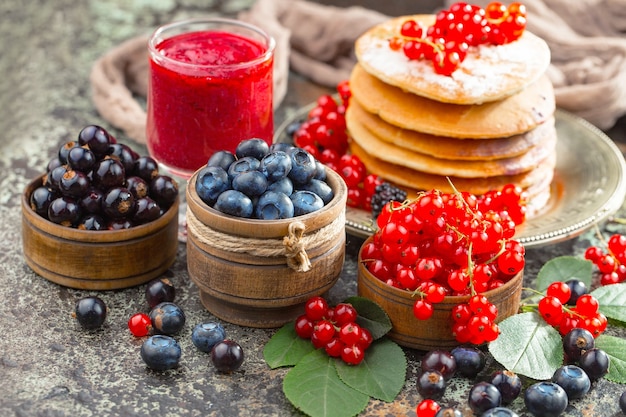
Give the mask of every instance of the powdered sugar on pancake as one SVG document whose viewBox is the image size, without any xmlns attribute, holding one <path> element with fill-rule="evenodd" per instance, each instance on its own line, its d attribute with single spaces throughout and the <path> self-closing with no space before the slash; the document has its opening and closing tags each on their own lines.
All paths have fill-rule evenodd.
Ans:
<svg viewBox="0 0 626 417">
<path fill-rule="evenodd" d="M 430 60 L 409 60 L 401 50 L 391 50 L 388 41 L 391 37 L 398 35 L 401 24 L 409 18 L 421 21 L 428 25 L 432 20 L 432 15 L 418 15 L 393 19 L 373 28 L 360 37 L 356 42 L 356 52 L 359 62 L 367 72 L 385 82 L 398 87 L 406 91 L 439 101 L 460 104 L 479 104 L 502 99 L 518 92 L 539 78 L 546 70 L 550 62 L 550 49 L 544 41 L 526 30 L 519 40 L 505 45 L 482 45 L 470 48 L 467 56 L 459 68 L 450 76 L 436 74 Z"/>
</svg>

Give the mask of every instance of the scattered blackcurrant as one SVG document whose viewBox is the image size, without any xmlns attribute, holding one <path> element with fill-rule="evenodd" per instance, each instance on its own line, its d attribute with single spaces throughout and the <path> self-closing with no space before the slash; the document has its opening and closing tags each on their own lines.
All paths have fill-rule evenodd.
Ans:
<svg viewBox="0 0 626 417">
<path fill-rule="evenodd" d="M 244 352 L 241 346 L 237 342 L 230 340 L 224 340 L 216 344 L 211 351 L 211 361 L 217 370 L 221 372 L 228 373 L 233 372 L 240 368 L 244 360 Z"/>
<path fill-rule="evenodd" d="M 420 372 L 417 378 L 416 385 L 417 390 L 423 399 L 429 399 L 438 400 L 444 395 L 446 388 L 446 381 L 440 372 L 436 371 L 427 371 L 429 370 Z"/>
<path fill-rule="evenodd" d="M 163 277 L 161 278 L 156 278 L 152 280 L 146 285 L 145 296 L 147 302 L 150 308 L 153 308 L 157 305 L 163 302 L 173 302 L 175 298 L 176 292 L 175 287 L 169 279 Z"/>
<path fill-rule="evenodd" d="M 482 381 L 475 384 L 471 387 L 468 400 L 468 404 L 474 413 L 478 415 L 490 409 L 501 406 L 502 401 L 501 394 L 497 388 L 494 385 L 484 381 Z"/>
<path fill-rule="evenodd" d="M 598 348 L 592 348 L 582 354 L 578 361 L 580 368 L 582 368 L 592 382 L 599 379 L 608 373 L 610 361 L 609 357 L 605 351 Z"/>
<path fill-rule="evenodd" d="M 105 321 L 107 313 L 107 309 L 103 300 L 96 296 L 90 296 L 79 299 L 76 303 L 74 316 L 82 327 L 87 330 L 93 330 L 102 326 Z"/>
</svg>

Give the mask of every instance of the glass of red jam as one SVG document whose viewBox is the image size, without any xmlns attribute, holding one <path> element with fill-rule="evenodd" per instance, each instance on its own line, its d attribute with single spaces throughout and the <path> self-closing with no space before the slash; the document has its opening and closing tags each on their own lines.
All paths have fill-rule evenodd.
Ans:
<svg viewBox="0 0 626 417">
<path fill-rule="evenodd" d="M 157 29 L 149 39 L 149 77 L 147 101 L 147 145 L 151 156 L 175 176 L 187 179 L 195 171 L 205 165 L 212 154 L 220 150 L 234 151 L 240 141 L 252 138 L 260 138 L 271 144 L 273 133 L 273 58 L 275 41 L 259 28 L 241 21 L 220 18 L 186 20 L 165 25 Z"/>
</svg>

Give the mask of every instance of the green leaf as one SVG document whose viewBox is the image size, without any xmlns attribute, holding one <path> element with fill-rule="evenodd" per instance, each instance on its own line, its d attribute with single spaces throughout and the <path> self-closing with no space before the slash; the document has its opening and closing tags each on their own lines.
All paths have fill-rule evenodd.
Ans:
<svg viewBox="0 0 626 417">
<path fill-rule="evenodd" d="M 336 359 L 330 357 L 322 350 L 315 350 L 301 359 L 296 366 L 285 375 L 283 382 L 283 391 L 290 402 L 297 408 L 311 417 L 350 417 L 358 414 L 365 409 L 370 400 L 369 396 L 358 391 L 345 384 L 338 376 L 335 366 Z"/>
<path fill-rule="evenodd" d="M 514 372 L 537 380 L 550 379 L 557 368 L 563 364 L 563 352 L 562 339 L 558 331 L 549 325 L 535 312 L 530 312 L 513 315 L 498 324 L 501 332 L 497 339 L 489 344 L 489 350 L 495 360 L 507 369 Z"/>
<path fill-rule="evenodd" d="M 538 273 L 536 285 L 538 291 L 544 291 L 552 282 L 559 281 L 566 281 L 573 278 L 583 281 L 589 288 L 591 284 L 592 274 L 592 269 L 593 265 L 591 261 L 573 256 L 562 256 L 551 259 L 544 264 Z"/>
<path fill-rule="evenodd" d="M 350 366 L 341 361 L 335 361 L 338 374 L 344 383 L 357 390 L 374 398 L 388 402 L 393 402 L 405 384 L 407 362 L 403 350 L 395 343 L 386 338 L 375 342 L 367 349 L 364 360 L 357 366 Z"/>
<path fill-rule="evenodd" d="M 310 340 L 306 340 L 301 338 L 296 334 L 295 329 L 294 322 L 289 322 L 276 332 L 264 347 L 263 352 L 264 358 L 266 362 L 272 369 L 280 367 L 296 365 L 304 356 L 315 350 Z"/>
<path fill-rule="evenodd" d="M 619 321 L 619 322 L 626 323 L 626 284 L 613 284 L 599 287 L 590 293 L 598 300 L 600 306 L 600 310 L 607 318 Z"/>
<path fill-rule="evenodd" d="M 617 337 L 605 335 L 601 335 L 596 338 L 595 343 L 596 347 L 605 351 L 610 359 L 609 366 L 609 370 L 605 378 L 608 380 L 619 383 L 626 383 L 626 342 L 624 339 Z M 611 285 L 612 288 L 615 285 Z"/>
<path fill-rule="evenodd" d="M 386 313 L 378 304 L 373 301 L 363 297 L 354 296 L 345 300 L 346 303 L 350 303 L 357 311 L 359 315 L 356 322 L 361 326 L 367 328 L 371 333 L 374 340 L 380 339 L 390 331 L 392 327 L 391 321 Z"/>
</svg>

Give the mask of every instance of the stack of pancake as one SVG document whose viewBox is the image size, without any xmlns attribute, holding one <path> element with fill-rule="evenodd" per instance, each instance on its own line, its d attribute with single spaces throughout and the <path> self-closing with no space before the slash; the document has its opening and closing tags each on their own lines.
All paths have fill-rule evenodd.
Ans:
<svg viewBox="0 0 626 417">
<path fill-rule="evenodd" d="M 517 40 L 508 44 L 472 47 L 458 69 L 450 76 L 436 74 L 429 60 L 409 60 L 401 51 L 390 48 L 389 39 L 399 34 L 401 24 L 408 19 L 418 20 L 428 27 L 435 19 L 431 14 L 395 18 L 371 29 L 358 39 L 355 46 L 358 62 L 351 75 L 350 86 L 352 97 L 345 117 L 351 139 L 350 148 L 365 164 L 370 172 L 409 190 L 429 190 L 434 188 L 451 192 L 450 180 L 456 189 L 479 195 L 510 183 L 521 186 L 529 194 L 529 215 L 538 212 L 548 201 L 556 160 L 556 133 L 554 121 L 555 102 L 553 88 L 545 73 L 550 61 L 550 50 L 545 42 L 527 31 Z"/>
</svg>

